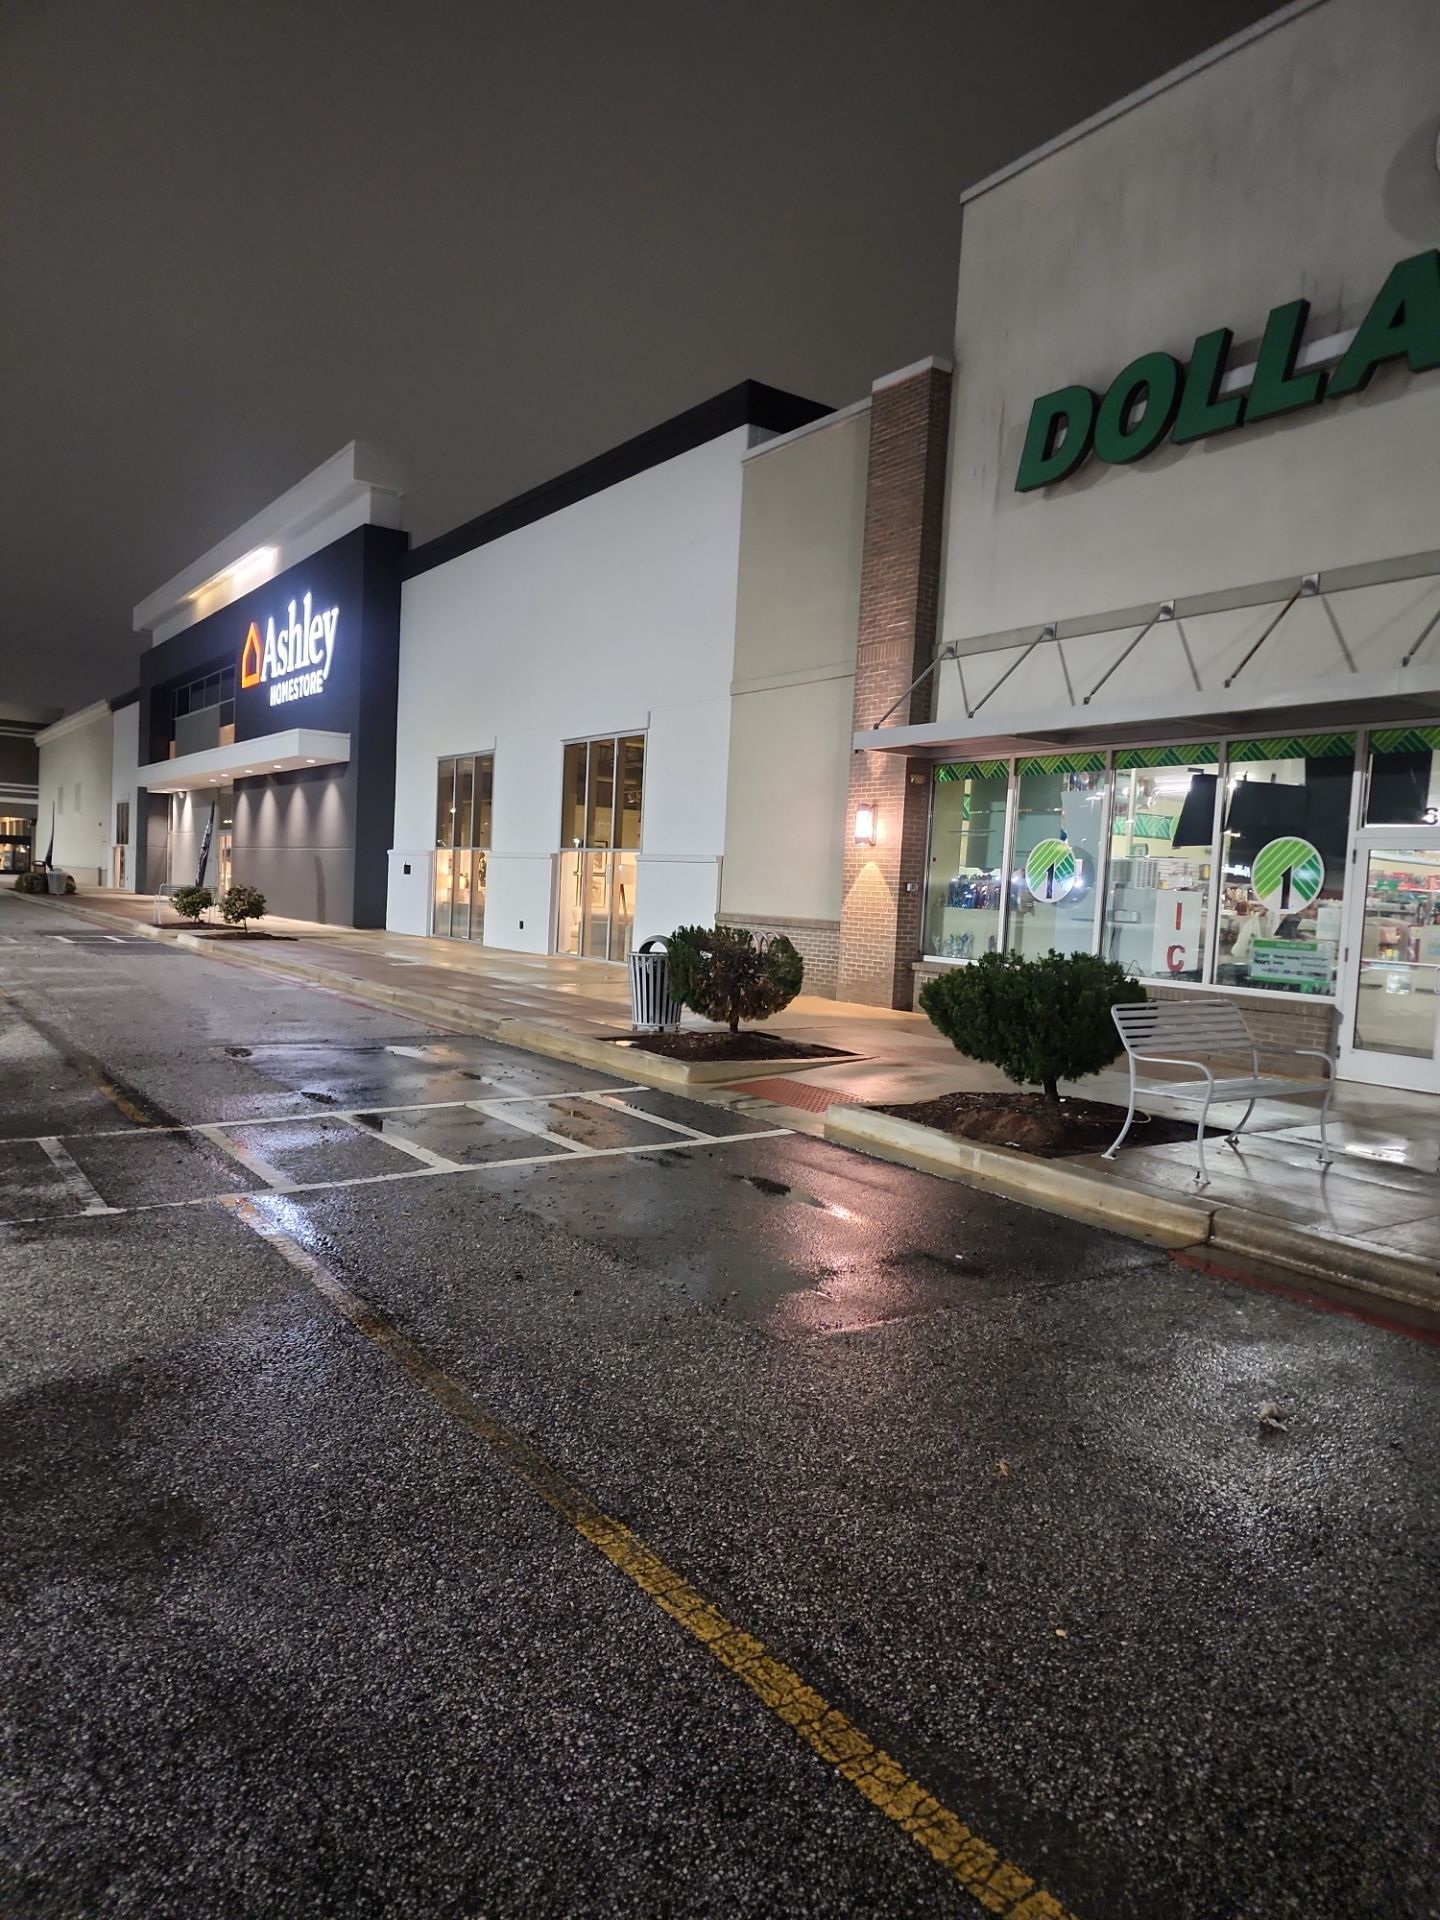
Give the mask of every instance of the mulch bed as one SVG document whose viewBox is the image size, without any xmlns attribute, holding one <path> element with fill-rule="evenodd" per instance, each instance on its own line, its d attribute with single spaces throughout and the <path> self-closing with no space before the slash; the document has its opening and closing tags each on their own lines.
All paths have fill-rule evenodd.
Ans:
<svg viewBox="0 0 1440 1920">
<path fill-rule="evenodd" d="M 242 930 L 238 928 L 197 925 L 181 923 L 180 930 L 190 932 L 201 938 L 220 940 L 293 941 L 295 937 L 256 930 Z"/>
<path fill-rule="evenodd" d="M 879 1106 L 875 1110 L 955 1136 L 985 1144 L 1012 1148 L 1041 1157 L 1052 1158 L 1103 1151 L 1111 1145 L 1123 1123 L 1126 1109 L 1108 1103 L 1063 1097 L 1057 1109 L 1039 1093 L 978 1093 L 956 1092 L 918 1103 Z M 1125 1148 L 1195 1141 L 1196 1123 L 1138 1113 L 1126 1139 Z"/>
<path fill-rule="evenodd" d="M 856 1057 L 841 1050 L 821 1045 L 798 1042 L 752 1030 L 742 1030 L 737 1034 L 721 1031 L 646 1033 L 627 1036 L 614 1044 L 685 1061 L 773 1061 L 779 1059 L 848 1059 Z"/>
</svg>

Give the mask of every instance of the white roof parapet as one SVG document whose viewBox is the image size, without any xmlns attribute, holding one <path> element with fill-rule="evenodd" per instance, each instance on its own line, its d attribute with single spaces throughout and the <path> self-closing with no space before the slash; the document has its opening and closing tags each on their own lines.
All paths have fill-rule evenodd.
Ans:
<svg viewBox="0 0 1440 1920">
<path fill-rule="evenodd" d="M 111 711 L 109 700 L 102 700 L 67 714 L 33 736 L 37 745 L 46 745 L 102 718 L 108 718 Z"/>
<path fill-rule="evenodd" d="M 410 476 L 402 464 L 367 442 L 352 441 L 134 607 L 134 631 L 152 633 L 157 644 L 219 609 L 358 526 L 368 524 L 401 528 Z"/>
</svg>

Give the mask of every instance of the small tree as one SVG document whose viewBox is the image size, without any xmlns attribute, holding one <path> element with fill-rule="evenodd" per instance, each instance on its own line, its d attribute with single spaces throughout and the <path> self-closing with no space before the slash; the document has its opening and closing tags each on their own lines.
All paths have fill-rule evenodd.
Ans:
<svg viewBox="0 0 1440 1920">
<path fill-rule="evenodd" d="M 222 895 L 219 905 L 223 920 L 230 925 L 240 925 L 243 930 L 250 920 L 258 920 L 264 917 L 267 905 L 265 896 L 255 888 L 235 883 Z"/>
<path fill-rule="evenodd" d="M 181 917 L 192 922 L 198 922 L 201 916 L 213 903 L 213 895 L 208 887 L 193 885 L 177 887 L 172 896 L 172 905 Z"/>
<path fill-rule="evenodd" d="M 741 1020 L 763 1020 L 783 1009 L 799 992 L 803 979 L 803 960 L 793 944 L 783 935 L 757 939 L 747 928 L 682 927 L 667 941 L 670 989 L 683 1005 L 707 1018 L 727 1023 L 732 1033 L 738 1032 Z"/>
<path fill-rule="evenodd" d="M 1110 1013 L 1113 1006 L 1144 1001 L 1145 988 L 1117 962 L 1082 953 L 1064 955 L 1054 951 L 1029 961 L 1019 955 L 991 953 L 928 981 L 919 993 L 920 1005 L 936 1028 L 967 1056 L 996 1066 L 1019 1084 L 1041 1084 L 1047 1101 L 1058 1102 L 1058 1081 L 1098 1073 L 1121 1052 L 1121 1040 Z"/>
</svg>

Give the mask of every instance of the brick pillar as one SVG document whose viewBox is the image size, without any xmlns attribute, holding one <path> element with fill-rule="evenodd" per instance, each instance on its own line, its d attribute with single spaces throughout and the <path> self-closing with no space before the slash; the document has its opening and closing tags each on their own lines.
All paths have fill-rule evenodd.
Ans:
<svg viewBox="0 0 1440 1920">
<path fill-rule="evenodd" d="M 935 657 L 951 375 L 947 363 L 928 360 L 875 383 L 872 398 L 853 716 L 855 728 L 873 727 Z M 909 1008 L 913 967 L 921 946 L 931 765 L 882 752 L 852 754 L 846 818 L 837 998 L 866 1004 Z M 932 674 L 891 713 L 888 725 L 918 724 L 933 718 L 936 676 Z M 857 846 L 854 841 L 855 810 L 864 804 L 876 810 L 877 845 Z"/>
</svg>

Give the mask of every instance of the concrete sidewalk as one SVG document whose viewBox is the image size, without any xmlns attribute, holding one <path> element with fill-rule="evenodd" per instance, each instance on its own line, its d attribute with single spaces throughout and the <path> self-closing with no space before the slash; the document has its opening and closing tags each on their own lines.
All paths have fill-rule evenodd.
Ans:
<svg viewBox="0 0 1440 1920">
<path fill-rule="evenodd" d="M 1289 1226 L 1366 1245 L 1377 1258 L 1413 1268 L 1417 1260 L 1440 1283 L 1440 1100 L 1339 1082 L 1331 1109 L 1332 1164 L 1319 1166 L 1317 1103 L 1303 1099 L 1259 1107 L 1238 1149 L 1212 1144 L 1206 1204 L 1241 1211 L 1280 1230 Z M 584 1043 L 612 1038 L 629 1030 L 628 984 L 622 965 L 498 951 L 451 941 L 268 920 L 265 928 L 279 939 L 228 947 L 225 957 L 282 971 L 291 968 L 371 998 L 486 1029 L 499 1021 L 518 1022 Z M 755 1077 L 730 1085 L 730 1095 L 773 1103 L 800 1129 L 818 1132 L 830 1105 L 892 1105 L 958 1090 L 1000 1090 L 1011 1085 L 998 1071 L 959 1056 L 922 1016 L 801 996 L 765 1030 L 841 1049 L 854 1057 L 772 1077 L 758 1066 Z M 1194 1199 L 1194 1145 L 1182 1144 L 1127 1148 L 1114 1166 L 1096 1155 L 1069 1161 L 1143 1197 Z M 108 922 L 149 927 L 155 915 L 151 897 L 85 889 L 67 903 Z M 1076 1091 L 1125 1104 L 1125 1076 L 1112 1071 L 1089 1079 Z M 165 912 L 167 938 L 184 934 L 182 922 Z M 1175 1102 L 1168 1111 L 1193 1121 L 1196 1110 Z"/>
</svg>

